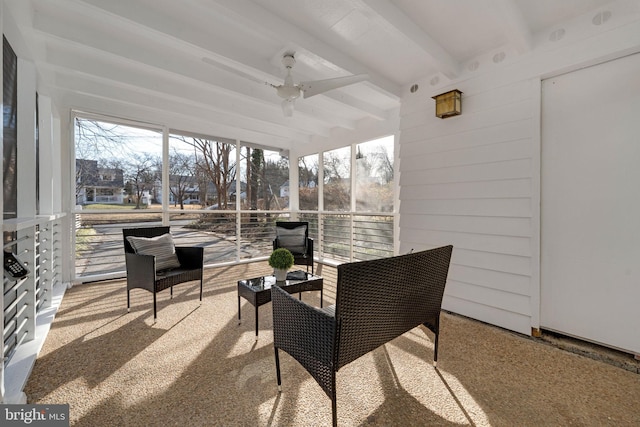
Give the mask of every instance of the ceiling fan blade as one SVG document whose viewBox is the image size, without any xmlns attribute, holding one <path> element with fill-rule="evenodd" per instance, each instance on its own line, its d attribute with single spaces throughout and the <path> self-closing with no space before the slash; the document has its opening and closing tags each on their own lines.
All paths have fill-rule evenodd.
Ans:
<svg viewBox="0 0 640 427">
<path fill-rule="evenodd" d="M 340 77 L 322 80 L 312 81 L 300 82 L 299 86 L 303 93 L 303 98 L 307 98 L 319 94 L 335 89 L 357 83 L 368 79 L 368 74 L 359 74 L 350 76 Z"/>
<path fill-rule="evenodd" d="M 233 74 L 238 75 L 247 79 L 253 81 L 257 83 L 262 84 L 273 87 L 277 87 L 277 86 L 267 81 L 261 80 L 252 75 L 214 60 L 214 59 L 207 57 L 203 57 L 202 60 L 204 62 L 215 67 Z"/>
</svg>

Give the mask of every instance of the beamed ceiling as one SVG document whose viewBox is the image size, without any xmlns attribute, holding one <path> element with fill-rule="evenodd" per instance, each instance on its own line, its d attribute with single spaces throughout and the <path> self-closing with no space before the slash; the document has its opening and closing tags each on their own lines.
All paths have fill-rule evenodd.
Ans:
<svg viewBox="0 0 640 427">
<path fill-rule="evenodd" d="M 532 51 L 541 38 L 575 19 L 606 19 L 609 6 L 621 1 L 603 0 L 154 0 L 7 0 L 5 10 L 17 22 L 24 42 L 15 47 L 19 55 L 36 62 L 40 93 L 50 96 L 58 107 L 158 123 L 177 129 L 287 148 L 294 144 L 313 144 L 315 140 L 386 122 L 397 122 L 402 97 L 415 82 L 425 82 L 433 95 L 452 81 L 463 78 L 476 67 L 476 59 L 488 56 L 506 64 Z M 295 52 L 294 81 L 316 80 L 366 73 L 369 80 L 304 99 L 297 99 L 292 117 L 284 117 L 275 89 L 261 82 L 281 84 L 286 73 L 281 61 L 284 52 Z"/>
</svg>

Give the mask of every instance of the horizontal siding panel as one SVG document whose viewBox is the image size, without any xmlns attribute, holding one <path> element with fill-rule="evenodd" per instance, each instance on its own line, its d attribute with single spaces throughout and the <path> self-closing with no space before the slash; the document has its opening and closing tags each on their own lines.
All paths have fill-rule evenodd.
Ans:
<svg viewBox="0 0 640 427">
<path fill-rule="evenodd" d="M 399 218 L 400 227 L 410 227 L 413 225 L 418 224 L 432 230 L 448 231 L 481 234 L 486 234 L 510 236 L 527 237 L 531 236 L 531 219 L 527 218 L 482 217 L 478 216 L 425 215 L 409 214 L 405 214 Z"/>
<path fill-rule="evenodd" d="M 472 199 L 450 200 L 426 200 L 404 199 L 402 191 L 400 196 L 401 204 L 401 210 L 402 214 L 443 215 L 489 216 L 512 217 L 531 217 L 531 199 L 527 198 L 509 199 Z"/>
<path fill-rule="evenodd" d="M 470 250 L 462 248 L 454 248 L 454 260 L 456 264 L 461 265 L 505 272 L 519 275 L 528 276 L 532 276 L 531 258 L 526 256 L 519 256 L 507 254 L 500 254 L 483 251 Z"/>
<path fill-rule="evenodd" d="M 474 199 L 481 198 L 530 197 L 532 184 L 529 178 L 475 182 L 449 183 L 425 184 L 414 183 L 416 185 L 404 185 L 402 189 L 402 197 L 408 199 L 458 199 L 467 198 Z"/>
<path fill-rule="evenodd" d="M 515 101 L 519 102 L 531 98 L 532 80 L 519 80 L 505 84 L 501 82 L 497 85 L 492 85 L 489 90 L 486 85 L 474 85 L 465 87 L 463 95 L 463 112 L 473 113 L 481 109 L 494 109 Z M 401 117 L 403 126 L 407 128 L 413 127 L 429 118 L 435 118 L 435 102 L 431 97 L 446 91 L 446 89 L 421 88 L 419 92 L 403 97 L 401 108 Z"/>
<path fill-rule="evenodd" d="M 506 105 L 523 102 L 531 99 L 533 86 L 531 80 L 523 80 L 489 88 L 483 85 L 468 89 L 463 93 L 465 111 L 469 113 L 475 113 L 479 111 L 483 111 L 499 109 Z"/>
<path fill-rule="evenodd" d="M 471 131 L 434 137 L 428 133 L 426 129 L 422 132 L 417 140 L 413 140 L 405 139 L 403 133 L 403 144 L 401 145 L 399 154 L 400 158 L 412 156 L 467 148 L 494 143 L 504 142 L 526 138 L 530 136 L 532 127 L 532 119 L 528 118 L 517 121 L 501 124 L 493 127 L 480 129 L 475 129 Z"/>
<path fill-rule="evenodd" d="M 534 116 L 534 110 L 531 99 L 524 100 L 513 103 L 506 103 L 494 109 L 472 112 L 465 110 L 463 98 L 463 111 L 462 116 L 455 117 L 444 120 L 434 117 L 425 118 L 424 125 L 420 125 L 413 127 L 405 127 L 405 122 L 401 119 L 402 138 L 408 141 L 417 141 L 421 139 L 421 135 L 428 135 L 431 137 L 436 137 L 461 133 L 503 125 L 504 123 L 515 122 Z"/>
<path fill-rule="evenodd" d="M 410 170 L 433 169 L 476 164 L 488 163 L 520 159 L 531 158 L 532 154 L 532 140 L 529 138 L 519 140 L 493 144 L 477 147 L 430 154 L 418 155 L 407 158 L 401 158 L 402 170 Z"/>
<path fill-rule="evenodd" d="M 508 179 L 530 178 L 532 174 L 531 159 L 518 159 L 506 161 L 453 167 L 436 169 L 426 169 L 406 170 L 403 163 L 400 175 L 401 194 L 405 185 L 413 185 L 416 183 L 427 183 L 432 184 L 443 183 L 478 181 L 488 181 Z"/>
<path fill-rule="evenodd" d="M 531 317 L 506 310 L 502 310 L 481 304 L 468 300 L 450 296 L 445 292 L 442 305 L 443 309 L 507 329 L 527 335 L 531 335 Z"/>
<path fill-rule="evenodd" d="M 464 283 L 478 287 L 520 295 L 529 296 L 530 288 L 530 277 L 526 276 L 512 274 L 499 271 L 483 269 L 455 264 L 451 266 L 448 278 L 453 281 Z"/>
<path fill-rule="evenodd" d="M 531 316 L 531 308 L 529 296 L 523 295 L 482 287 L 467 283 L 450 280 L 447 284 L 447 294 L 450 296 L 473 301 L 494 308 L 511 311 L 527 316 Z"/>
<path fill-rule="evenodd" d="M 521 237 L 501 236 L 476 234 L 420 229 L 405 227 L 401 228 L 400 237 L 402 242 L 407 244 L 416 243 L 428 244 L 435 246 L 441 246 L 451 244 L 457 248 L 521 256 L 531 256 L 530 238 Z"/>
<path fill-rule="evenodd" d="M 418 104 L 411 106 L 407 105 L 406 98 L 402 100 L 400 117 L 401 127 L 408 130 L 415 128 L 424 126 L 432 122 L 431 118 L 435 116 L 435 102 L 432 98 L 426 99 Z"/>
</svg>

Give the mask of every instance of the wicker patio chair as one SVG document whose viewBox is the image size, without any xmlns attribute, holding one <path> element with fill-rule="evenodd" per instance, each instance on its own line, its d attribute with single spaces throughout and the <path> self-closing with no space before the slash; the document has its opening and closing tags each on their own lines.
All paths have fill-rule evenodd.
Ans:
<svg viewBox="0 0 640 427">
<path fill-rule="evenodd" d="M 181 283 L 200 280 L 200 301 L 202 301 L 203 291 L 203 247 L 185 247 L 173 246 L 173 240 L 169 237 L 154 247 L 148 248 L 155 240 L 148 242 L 143 240 L 152 238 L 161 239 L 165 236 L 170 234 L 170 226 L 158 226 L 156 227 L 122 229 L 123 233 L 127 277 L 127 310 L 130 311 L 130 290 L 136 288 L 144 289 L 153 293 L 153 306 L 154 322 L 157 318 L 157 301 L 156 294 L 165 289 L 170 288 L 170 294 L 173 298 L 173 286 Z M 165 246 L 159 250 L 165 255 L 175 249 L 175 257 L 167 261 L 168 256 L 159 257 L 157 246 Z M 142 247 L 146 250 L 135 249 L 131 242 L 142 242 Z M 133 241 L 127 238 L 134 237 Z M 134 238 L 146 238 L 136 240 Z M 153 254 L 144 254 L 144 252 Z"/>
<path fill-rule="evenodd" d="M 321 309 L 307 305 L 276 286 L 272 286 L 273 329 L 277 380 L 279 391 L 282 385 L 278 350 L 286 351 L 303 366 L 319 384 L 332 401 L 333 426 L 337 426 L 336 381 L 336 372 L 342 367 L 371 351 L 421 324 L 430 329 L 435 335 L 433 360 L 435 366 L 437 362 L 440 310 L 452 252 L 452 245 L 434 249 L 370 261 L 349 263 L 338 266 L 336 305 L 329 308 Z"/>
<path fill-rule="evenodd" d="M 273 241 L 273 250 L 282 247 L 289 249 L 292 253 L 296 265 L 307 265 L 307 271 L 311 265 L 311 273 L 314 274 L 314 240 L 308 236 L 308 232 L 309 226 L 308 222 L 286 221 L 278 221 L 276 224 L 276 237 Z"/>
</svg>

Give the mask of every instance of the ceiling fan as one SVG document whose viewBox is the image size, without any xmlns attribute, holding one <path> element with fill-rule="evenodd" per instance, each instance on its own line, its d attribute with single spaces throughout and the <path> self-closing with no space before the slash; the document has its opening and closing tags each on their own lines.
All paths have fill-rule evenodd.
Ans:
<svg viewBox="0 0 640 427">
<path fill-rule="evenodd" d="M 283 99 L 282 104 L 282 109 L 285 116 L 289 117 L 293 115 L 295 100 L 301 96 L 305 99 L 318 94 L 342 87 L 357 83 L 368 79 L 368 74 L 362 74 L 312 81 L 303 81 L 295 84 L 292 74 L 292 69 L 296 63 L 295 58 L 295 52 L 285 52 L 282 59 L 282 63 L 285 67 L 287 73 L 283 83 L 278 85 L 268 82 L 258 81 L 275 88 L 278 96 Z M 216 66 L 220 66 L 220 64 L 206 57 L 202 60 Z M 255 77 L 248 75 L 244 75 L 252 80 L 259 81 Z M 237 74 L 238 70 L 232 70 Z"/>
</svg>

